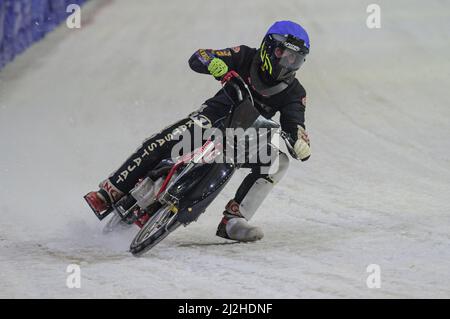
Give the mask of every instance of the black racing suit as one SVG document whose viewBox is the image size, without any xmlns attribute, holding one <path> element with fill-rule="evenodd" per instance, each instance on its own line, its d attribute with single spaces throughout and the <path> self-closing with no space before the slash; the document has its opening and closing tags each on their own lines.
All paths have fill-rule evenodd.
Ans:
<svg viewBox="0 0 450 319">
<path fill-rule="evenodd" d="M 170 157 L 172 147 L 180 141 L 173 138 L 174 134 L 188 130 L 192 132 L 199 121 L 207 122 L 214 127 L 220 126 L 228 114 L 231 104 L 229 99 L 221 89 L 215 96 L 205 101 L 204 105 L 196 112 L 172 125 L 168 126 L 158 133 L 145 140 L 140 148 L 128 158 L 126 162 L 105 181 L 101 186 L 111 193 L 111 189 L 115 189 L 114 194 L 127 193 L 134 187 L 138 180 L 159 163 L 162 159 Z M 245 80 L 252 90 L 256 107 L 265 118 L 272 118 L 279 110 L 280 114 L 280 123 L 283 130 L 289 133 L 294 143 L 297 139 L 298 126 L 305 128 L 304 120 L 306 92 L 297 79 L 293 80 L 286 89 L 272 96 L 263 96 L 257 93 L 251 85 L 250 69 L 254 56 L 259 53 L 259 50 L 243 45 L 237 47 L 220 50 L 201 49 L 195 52 L 189 60 L 189 64 L 192 69 L 199 73 L 209 74 L 208 69 L 209 62 L 214 58 L 219 58 L 225 62 L 230 70 L 235 70 Z M 262 175 L 258 165 L 248 165 L 253 170 L 244 180 L 237 192 L 235 200 L 239 203 L 253 183 Z M 113 201 L 117 200 L 113 194 Z"/>
</svg>

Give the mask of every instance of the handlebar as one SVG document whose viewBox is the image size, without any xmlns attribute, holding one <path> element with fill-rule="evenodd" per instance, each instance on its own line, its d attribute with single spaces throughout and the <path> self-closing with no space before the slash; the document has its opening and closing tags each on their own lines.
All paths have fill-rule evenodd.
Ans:
<svg viewBox="0 0 450 319">
<path fill-rule="evenodd" d="M 244 100 L 242 87 L 244 88 L 250 100 L 252 105 L 254 106 L 254 101 L 253 96 L 248 86 L 245 82 L 243 78 L 236 72 L 232 70 L 223 76 L 221 83 L 225 93 L 230 99 L 235 104 L 233 100 L 228 95 L 225 90 L 225 86 L 229 85 L 235 90 L 238 100 L 238 104 Z M 291 136 L 280 128 L 280 135 L 283 139 L 288 150 L 291 156 L 297 158 L 294 148 L 292 144 L 292 140 Z M 233 110 L 230 112 L 233 113 Z"/>
<path fill-rule="evenodd" d="M 232 70 L 225 74 L 221 80 L 222 86 L 225 90 L 226 85 L 231 85 L 234 89 L 238 98 L 239 103 L 243 101 L 244 99 L 242 90 L 241 86 L 244 88 L 249 97 L 252 104 L 253 105 L 254 105 L 254 101 L 253 96 L 248 86 L 245 82 L 243 78 L 235 71 Z"/>
</svg>

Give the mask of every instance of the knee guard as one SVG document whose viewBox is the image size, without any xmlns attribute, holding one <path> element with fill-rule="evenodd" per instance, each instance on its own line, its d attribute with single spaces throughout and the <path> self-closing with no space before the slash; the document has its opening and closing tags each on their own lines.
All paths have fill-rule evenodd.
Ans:
<svg viewBox="0 0 450 319">
<path fill-rule="evenodd" d="M 239 204 L 239 212 L 246 220 L 250 220 L 264 200 L 276 184 L 283 178 L 287 171 L 289 164 L 289 157 L 284 153 L 280 152 L 277 165 L 275 172 L 267 174 L 255 173 L 253 172 L 246 177 L 238 190 L 236 196 L 236 200 Z"/>
</svg>

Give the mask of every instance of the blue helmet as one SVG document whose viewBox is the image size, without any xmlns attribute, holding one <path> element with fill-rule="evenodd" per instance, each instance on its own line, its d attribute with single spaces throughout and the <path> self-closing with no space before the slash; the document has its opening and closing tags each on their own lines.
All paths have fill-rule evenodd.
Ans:
<svg viewBox="0 0 450 319">
<path fill-rule="evenodd" d="M 262 42 L 260 49 L 260 68 L 265 78 L 275 81 L 280 81 L 289 80 L 293 78 L 296 72 L 304 62 L 306 56 L 309 52 L 310 46 L 309 37 L 305 29 L 298 24 L 291 21 L 278 21 L 271 26 L 267 32 Z"/>
</svg>

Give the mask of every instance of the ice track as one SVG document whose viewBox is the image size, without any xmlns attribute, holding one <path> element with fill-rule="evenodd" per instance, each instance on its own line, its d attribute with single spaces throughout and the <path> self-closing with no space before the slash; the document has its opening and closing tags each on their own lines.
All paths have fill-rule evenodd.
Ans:
<svg viewBox="0 0 450 319">
<path fill-rule="evenodd" d="M 366 3 L 359 1 L 196 1 L 98 1 L 90 1 L 82 10 L 83 24 L 81 30 L 69 30 L 63 25 L 20 56 L 0 73 L 0 297 L 58 297 L 239 298 L 450 297 L 450 96 L 448 92 L 450 85 L 450 4 L 443 1 L 377 1 L 382 10 L 382 29 L 371 30 L 366 27 Z M 258 46 L 266 28 L 275 20 L 290 19 L 301 22 L 311 34 L 311 56 L 298 76 L 308 92 L 307 125 L 312 141 L 312 158 L 306 163 L 293 162 L 286 177 L 265 202 L 253 221 L 264 228 L 266 238 L 254 244 L 229 243 L 214 236 L 223 208 L 244 175 L 238 173 L 199 222 L 178 230 L 143 258 L 134 258 L 126 251 L 134 233 L 130 231 L 104 236 L 100 225 L 81 197 L 120 164 L 146 137 L 196 108 L 220 87 L 212 78 L 189 71 L 187 60 L 196 48 L 221 48 L 243 44 Z M 67 289 L 65 268 L 71 263 L 81 265 L 81 289 Z M 377 263 L 381 268 L 381 289 L 369 289 L 366 285 L 366 266 Z"/>
</svg>

